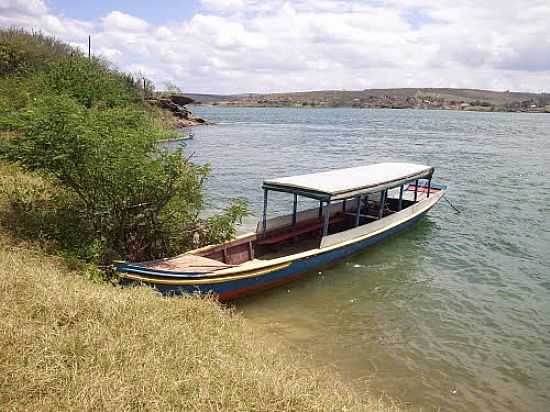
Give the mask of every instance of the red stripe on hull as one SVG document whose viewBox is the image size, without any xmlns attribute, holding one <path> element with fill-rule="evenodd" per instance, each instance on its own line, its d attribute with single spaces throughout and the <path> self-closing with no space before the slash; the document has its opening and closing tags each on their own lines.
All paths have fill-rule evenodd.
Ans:
<svg viewBox="0 0 550 412">
<path fill-rule="evenodd" d="M 218 300 L 223 302 L 231 300 L 262 290 L 273 288 L 293 281 L 303 277 L 307 275 L 307 271 L 293 276 L 290 276 L 278 281 L 270 283 L 266 283 L 257 285 L 228 292 L 218 295 Z"/>
</svg>

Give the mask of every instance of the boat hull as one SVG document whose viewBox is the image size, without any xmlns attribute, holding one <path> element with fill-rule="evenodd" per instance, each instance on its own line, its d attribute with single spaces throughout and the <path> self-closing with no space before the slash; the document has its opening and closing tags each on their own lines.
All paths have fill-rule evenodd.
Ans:
<svg viewBox="0 0 550 412">
<path fill-rule="evenodd" d="M 159 272 L 139 271 L 129 266 L 119 266 L 118 271 L 123 272 L 123 278 L 127 281 L 146 283 L 160 291 L 161 293 L 170 295 L 186 293 L 212 294 L 222 301 L 231 300 L 260 290 L 275 287 L 293 281 L 321 268 L 332 264 L 351 255 L 358 253 L 379 242 L 404 230 L 418 222 L 434 204 L 421 212 L 399 223 L 368 237 L 326 249 L 318 249 L 313 253 L 306 256 L 299 256 L 287 262 L 274 262 L 273 265 L 250 271 L 243 270 L 242 274 L 236 273 L 232 276 L 215 276 L 205 279 L 194 281 L 188 277 L 184 279 Z"/>
</svg>

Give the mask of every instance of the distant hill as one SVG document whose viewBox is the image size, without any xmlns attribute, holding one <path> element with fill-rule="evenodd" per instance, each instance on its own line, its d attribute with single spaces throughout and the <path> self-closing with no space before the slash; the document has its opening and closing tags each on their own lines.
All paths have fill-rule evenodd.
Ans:
<svg viewBox="0 0 550 412">
<path fill-rule="evenodd" d="M 198 103 L 231 106 L 266 107 L 348 107 L 371 108 L 402 108 L 457 110 L 550 112 L 550 94 L 543 94 L 516 92 L 503 92 L 473 89 L 433 88 L 397 88 L 395 89 L 369 89 L 358 91 L 347 91 L 335 90 L 258 94 L 220 95 L 198 94 L 186 94 Z"/>
</svg>

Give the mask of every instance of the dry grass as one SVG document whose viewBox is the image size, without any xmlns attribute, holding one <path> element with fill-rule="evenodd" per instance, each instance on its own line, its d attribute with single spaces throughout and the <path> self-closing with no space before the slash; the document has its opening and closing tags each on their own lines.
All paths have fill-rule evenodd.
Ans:
<svg viewBox="0 0 550 412">
<path fill-rule="evenodd" d="M 95 284 L 67 270 L 61 260 L 44 256 L 37 250 L 16 247 L 6 236 L 0 235 L 0 371 L 0 404 L 3 410 L 148 410 L 289 411 L 384 410 L 379 402 L 365 403 L 355 394 L 331 380 L 327 375 L 304 368 L 278 345 L 253 335 L 250 327 L 240 316 L 232 314 L 215 302 L 193 298 L 162 298 L 147 288 L 122 289 L 106 284 Z"/>
</svg>

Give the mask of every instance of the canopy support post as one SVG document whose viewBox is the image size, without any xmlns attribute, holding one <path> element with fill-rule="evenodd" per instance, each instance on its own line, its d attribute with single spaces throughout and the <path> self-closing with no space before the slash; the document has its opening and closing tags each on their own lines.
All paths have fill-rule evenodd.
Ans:
<svg viewBox="0 0 550 412">
<path fill-rule="evenodd" d="M 383 217 L 384 207 L 386 195 L 386 190 L 385 190 L 381 192 L 380 200 L 379 215 L 379 219 L 381 219 Z"/>
<path fill-rule="evenodd" d="M 362 196 L 361 195 L 357 197 L 357 207 L 355 219 L 355 224 L 356 228 L 359 224 L 360 222 L 360 216 L 362 200 Z"/>
<path fill-rule="evenodd" d="M 323 229 L 323 236 L 327 236 L 328 234 L 329 225 L 330 213 L 330 205 L 331 203 L 329 199 L 326 203 L 325 207 L 325 211 Z"/>
<path fill-rule="evenodd" d="M 427 197 L 428 199 L 430 195 L 431 185 L 431 178 L 432 180 L 431 176 L 428 180 L 428 188 L 427 193 Z"/>
<path fill-rule="evenodd" d="M 398 205 L 398 211 L 400 211 L 402 210 L 403 198 L 404 189 L 404 185 L 401 185 L 400 188 L 399 200 Z"/>
<path fill-rule="evenodd" d="M 319 207 L 318 216 L 319 220 L 321 220 L 323 211 L 323 201 L 320 201 L 319 203 Z"/>
<path fill-rule="evenodd" d="M 415 182 L 414 200 L 414 202 L 417 202 L 418 186 L 419 182 L 418 178 Z"/>
<path fill-rule="evenodd" d="M 293 209 L 292 222 L 292 226 L 295 226 L 297 222 L 297 211 L 298 195 L 294 193 Z"/>
<path fill-rule="evenodd" d="M 345 213 L 346 211 L 346 200 L 348 199 L 344 199 L 343 201 L 342 212 Z"/>
<path fill-rule="evenodd" d="M 262 221 L 262 237 L 266 237 L 267 225 L 267 214 L 268 194 L 268 190 L 264 188 L 264 203 Z"/>
</svg>

